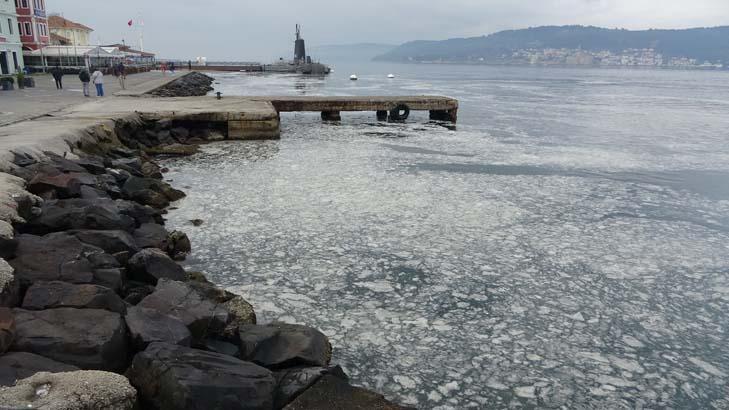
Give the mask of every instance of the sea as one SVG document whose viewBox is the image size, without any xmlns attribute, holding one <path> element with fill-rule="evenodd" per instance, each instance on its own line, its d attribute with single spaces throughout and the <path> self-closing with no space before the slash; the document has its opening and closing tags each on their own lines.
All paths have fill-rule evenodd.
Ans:
<svg viewBox="0 0 729 410">
<path fill-rule="evenodd" d="M 166 160 L 168 181 L 189 194 L 167 215 L 169 227 L 189 234 L 194 250 L 185 268 L 206 273 L 210 280 L 242 295 L 254 305 L 260 323 L 279 321 L 315 326 L 328 336 L 333 346 L 333 362 L 342 365 L 353 384 L 376 390 L 395 402 L 423 409 L 565 408 L 570 409 L 729 409 L 729 72 L 363 63 L 334 63 L 334 73 L 326 77 L 217 72 L 214 87 L 223 95 L 446 95 L 460 101 L 458 124 L 431 122 L 426 113 L 413 112 L 405 123 L 377 122 L 374 112 L 342 113 L 341 123 L 322 123 L 318 113 L 283 113 L 280 141 L 228 141 L 206 145 L 196 156 Z"/>
</svg>

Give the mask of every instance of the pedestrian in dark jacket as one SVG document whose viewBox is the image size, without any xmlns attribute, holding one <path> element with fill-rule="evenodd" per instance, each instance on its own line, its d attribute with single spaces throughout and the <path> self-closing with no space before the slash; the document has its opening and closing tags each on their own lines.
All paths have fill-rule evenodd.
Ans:
<svg viewBox="0 0 729 410">
<path fill-rule="evenodd" d="M 79 78 L 82 83 L 83 87 L 83 93 L 85 97 L 89 97 L 89 90 L 90 76 L 89 72 L 86 68 L 82 68 L 80 73 L 79 74 Z"/>
<path fill-rule="evenodd" d="M 63 89 L 62 82 L 63 72 L 58 63 L 51 71 L 51 73 L 55 81 L 55 86 L 56 84 L 57 89 Z"/>
</svg>

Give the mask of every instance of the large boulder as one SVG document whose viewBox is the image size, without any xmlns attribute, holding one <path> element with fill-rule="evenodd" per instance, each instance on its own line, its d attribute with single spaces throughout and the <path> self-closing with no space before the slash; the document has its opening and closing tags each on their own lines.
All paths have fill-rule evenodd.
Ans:
<svg viewBox="0 0 729 410">
<path fill-rule="evenodd" d="M 20 301 L 20 281 L 15 276 L 13 267 L 6 261 L 0 258 L 0 307 L 15 307 Z"/>
<path fill-rule="evenodd" d="M 184 346 L 190 346 L 192 337 L 190 332 L 184 323 L 178 319 L 155 310 L 137 306 L 128 309 L 125 319 L 132 341 L 132 344 L 135 349 L 140 351 L 145 349 L 150 343 L 161 342 Z"/>
<path fill-rule="evenodd" d="M 191 243 L 188 237 L 184 232 L 178 231 L 174 231 L 170 233 L 168 239 L 168 243 L 169 243 L 167 251 L 173 258 L 178 259 L 184 259 L 191 251 Z"/>
<path fill-rule="evenodd" d="M 135 410 L 137 399 L 136 391 L 125 377 L 117 374 L 99 371 L 75 371 L 63 373 L 49 373 L 43 372 L 19 381 L 15 386 L 0 388 L 0 408 L 27 409 L 25 408 L 56 410 Z"/>
<path fill-rule="evenodd" d="M 134 253 L 139 250 L 132 235 L 126 231 L 118 230 L 74 230 L 67 232 L 77 237 L 81 241 L 88 244 L 93 245 L 111 254 L 122 252 L 127 252 Z"/>
<path fill-rule="evenodd" d="M 231 356 L 163 343 L 153 343 L 144 351 L 136 355 L 130 368 L 127 373 L 133 385 L 138 389 L 141 402 L 153 408 L 164 410 L 191 409 L 224 409 L 228 410 L 249 409 L 272 409 L 275 381 L 271 371 L 254 364 L 242 361 Z"/>
<path fill-rule="evenodd" d="M 36 282 L 27 290 L 22 305 L 22 309 L 33 310 L 40 310 L 63 307 L 80 308 L 103 309 L 122 314 L 126 313 L 126 304 L 111 288 L 90 284 L 78 285 L 57 281 L 50 282 Z"/>
<path fill-rule="evenodd" d="M 52 373 L 67 372 L 79 370 L 76 366 L 69 365 L 55 361 L 39 355 L 25 352 L 10 352 L 0 356 L 0 386 L 11 386 L 15 385 L 16 381 L 29 377 L 39 372 L 48 372 Z"/>
<path fill-rule="evenodd" d="M 62 173 L 54 175 L 42 174 L 37 175 L 28 183 L 27 190 L 32 193 L 39 196 L 49 198 L 71 198 L 80 196 L 82 186 L 93 186 L 97 184 L 96 178 L 92 175 L 88 173 L 75 173 Z"/>
<path fill-rule="evenodd" d="M 317 410 L 321 409 L 336 410 L 404 410 L 408 408 L 389 402 L 381 395 L 365 389 L 349 385 L 347 381 L 339 377 L 328 374 L 323 376 L 312 386 L 306 390 L 283 409 L 288 410 Z"/>
<path fill-rule="evenodd" d="M 127 366 L 127 352 L 126 327 L 122 318 L 118 313 L 97 309 L 58 308 L 38 311 L 14 309 L 17 333 L 11 350 L 36 353 L 61 362 L 74 365 L 84 369 L 119 371 Z"/>
<path fill-rule="evenodd" d="M 302 365 L 311 366 L 327 366 L 331 358 L 331 346 L 326 336 L 316 329 L 301 325 L 278 323 L 274 323 L 267 325 L 243 325 L 239 327 L 239 332 L 241 344 L 241 358 L 261 365 L 268 368 L 277 369 Z"/>
<path fill-rule="evenodd" d="M 136 192 L 147 191 L 152 191 L 161 194 L 169 201 L 175 201 L 182 198 L 186 195 L 181 191 L 175 189 L 165 182 L 154 178 L 143 178 L 132 176 L 125 181 L 122 190 L 124 194 L 131 198 Z"/>
<path fill-rule="evenodd" d="M 137 306 L 156 310 L 179 319 L 186 325 L 191 332 L 195 340 L 200 341 L 212 335 L 221 334 L 231 320 L 229 312 L 214 301 L 207 298 L 188 283 L 165 279 L 161 279 L 158 283 L 155 292 L 143 299 Z"/>
<path fill-rule="evenodd" d="M 0 355 L 6 352 L 12 345 L 16 334 L 16 330 L 15 319 L 11 309 L 6 307 L 0 307 Z"/>
<path fill-rule="evenodd" d="M 140 251 L 132 256 L 128 262 L 129 272 L 132 278 L 136 280 L 147 282 L 155 284 L 160 279 L 165 278 L 180 281 L 185 280 L 186 276 L 184 269 L 161 250 L 153 248 L 148 248 Z"/>
<path fill-rule="evenodd" d="M 168 236 L 169 234 L 166 229 L 162 225 L 154 223 L 145 223 L 134 231 L 133 236 L 136 243 L 140 248 L 150 248 L 167 249 L 168 245 Z"/>
<path fill-rule="evenodd" d="M 76 198 L 72 199 L 50 200 L 43 203 L 40 216 L 31 220 L 23 228 L 25 232 L 40 234 L 75 229 L 114 230 L 132 231 L 136 225 L 135 219 L 123 213 L 121 209 L 116 202 L 110 199 L 87 199 Z"/>
<path fill-rule="evenodd" d="M 26 286 L 41 280 L 46 281 L 59 280 L 74 283 L 91 283 L 94 278 L 93 264 L 87 259 L 88 255 L 102 252 L 102 250 L 94 246 L 82 243 L 75 236 L 60 232 L 41 236 L 24 234 L 17 237 L 18 245 L 16 252 L 16 258 L 9 261 L 22 285 Z"/>
<path fill-rule="evenodd" d="M 296 397 L 315 383 L 323 376 L 329 374 L 342 379 L 346 381 L 348 378 L 339 365 L 332 367 L 299 367 L 284 369 L 273 373 L 277 384 L 274 396 L 274 408 L 281 408 L 288 404 Z"/>
</svg>

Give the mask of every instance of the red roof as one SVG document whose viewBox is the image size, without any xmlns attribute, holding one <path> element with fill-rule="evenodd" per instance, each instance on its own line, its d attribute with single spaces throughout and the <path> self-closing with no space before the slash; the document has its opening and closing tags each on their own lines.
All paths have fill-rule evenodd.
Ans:
<svg viewBox="0 0 729 410">
<path fill-rule="evenodd" d="M 91 28 L 79 23 L 74 22 L 63 17 L 56 15 L 52 15 L 48 17 L 48 26 L 52 29 L 56 28 L 71 29 L 78 29 L 82 30 L 93 31 Z"/>
</svg>

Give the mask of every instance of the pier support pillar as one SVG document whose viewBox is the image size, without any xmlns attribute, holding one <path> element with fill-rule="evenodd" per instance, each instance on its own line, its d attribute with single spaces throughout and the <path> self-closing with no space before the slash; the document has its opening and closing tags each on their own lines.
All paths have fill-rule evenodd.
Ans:
<svg viewBox="0 0 729 410">
<path fill-rule="evenodd" d="M 341 116 L 339 111 L 322 111 L 321 113 L 321 117 L 323 121 L 341 121 Z"/>
<path fill-rule="evenodd" d="M 380 121 L 387 121 L 388 115 L 388 111 L 384 110 L 380 110 L 376 111 L 377 120 Z"/>
<path fill-rule="evenodd" d="M 455 123 L 457 122 L 457 109 L 452 109 L 450 110 L 431 110 L 429 116 L 431 120 L 440 121 L 447 121 Z"/>
</svg>

